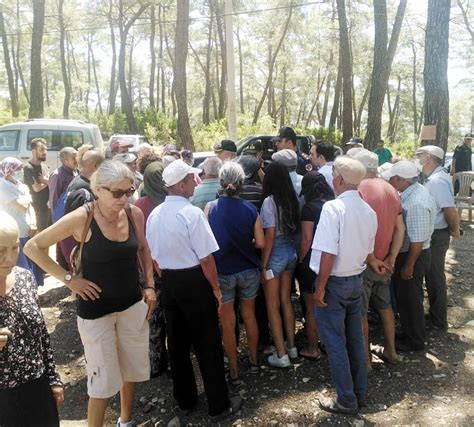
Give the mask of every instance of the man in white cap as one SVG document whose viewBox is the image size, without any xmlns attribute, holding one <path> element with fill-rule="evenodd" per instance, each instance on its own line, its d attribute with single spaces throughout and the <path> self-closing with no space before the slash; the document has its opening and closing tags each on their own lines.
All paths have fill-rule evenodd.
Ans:
<svg viewBox="0 0 474 427">
<path fill-rule="evenodd" d="M 389 183 L 377 177 L 378 167 L 378 155 L 366 149 L 363 149 L 355 154 L 354 158 L 362 163 L 365 167 L 367 172 L 364 180 L 360 183 L 358 190 L 362 198 L 376 212 L 378 225 L 373 254 L 369 254 L 368 265 L 363 276 L 364 291 L 362 301 L 364 336 L 365 340 L 368 372 L 372 370 L 371 360 L 369 352 L 369 327 L 367 317 L 369 305 L 380 313 L 385 339 L 385 345 L 383 351 L 374 353 L 381 359 L 390 364 L 395 364 L 398 359 L 395 346 L 395 321 L 390 298 L 390 280 L 397 256 L 403 243 L 405 232 L 405 227 L 399 194 Z"/>
<path fill-rule="evenodd" d="M 162 296 L 167 326 L 169 356 L 173 382 L 173 394 L 182 412 L 189 413 L 197 404 L 197 388 L 189 350 L 193 346 L 199 365 L 208 402 L 209 414 L 213 423 L 237 411 L 243 402 L 239 395 L 229 399 L 224 370 L 222 344 L 218 320 L 218 308 L 222 299 L 213 253 L 219 248 L 203 211 L 189 202 L 189 198 L 193 195 L 195 186 L 194 174 L 202 171 L 188 165 L 182 160 L 176 160 L 165 168 L 162 175 L 169 193 L 164 202 L 153 210 L 148 219 L 146 229 L 146 236 L 154 260 L 163 280 Z"/>
<path fill-rule="evenodd" d="M 396 343 L 397 351 L 424 351 L 426 335 L 423 302 L 423 279 L 430 269 L 431 259 L 430 244 L 435 222 L 436 210 L 436 204 L 426 188 L 418 183 L 418 169 L 412 161 L 403 160 L 394 164 L 391 169 L 383 172 L 383 178 L 388 181 L 400 194 L 406 230 L 404 241 L 396 260 L 394 271 L 394 279 L 397 307 L 399 312 L 403 335 Z"/>
<path fill-rule="evenodd" d="M 299 196 L 301 189 L 302 175 L 298 175 L 296 171 L 297 167 L 297 152 L 291 149 L 286 148 L 278 151 L 272 155 L 272 160 L 279 163 L 283 165 L 288 169 L 291 180 L 297 196 Z"/>
<path fill-rule="evenodd" d="M 317 275 L 315 292 L 313 298 L 315 306 L 314 312 L 321 339 L 325 346 L 330 364 L 332 380 L 337 392 L 337 399 L 320 399 L 321 408 L 330 412 L 356 415 L 360 406 L 365 406 L 367 390 L 367 369 L 361 316 L 363 287 L 362 274 L 365 269 L 367 256 L 373 252 L 377 226 L 376 214 L 360 196 L 356 188 L 365 176 L 366 170 L 360 162 L 346 157 L 338 157 L 333 164 L 333 184 L 337 198 L 324 204 L 313 242 L 310 267 Z"/>
<path fill-rule="evenodd" d="M 450 237 L 460 237 L 460 221 L 457 209 L 455 207 L 454 192 L 451 178 L 442 166 L 444 151 L 439 147 L 430 145 L 418 148 L 416 155 L 417 160 L 422 167 L 422 172 L 425 178 L 424 185 L 434 199 L 437 207 L 434 231 L 431 237 L 431 268 L 425 279 L 430 306 L 429 313 L 430 327 L 441 330 L 446 330 L 448 326 L 447 317 L 447 289 L 446 278 L 444 269 L 446 253 L 449 247 Z"/>
</svg>

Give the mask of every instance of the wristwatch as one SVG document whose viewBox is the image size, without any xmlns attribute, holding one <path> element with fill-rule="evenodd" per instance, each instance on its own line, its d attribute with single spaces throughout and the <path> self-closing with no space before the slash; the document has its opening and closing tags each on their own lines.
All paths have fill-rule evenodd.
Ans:
<svg viewBox="0 0 474 427">
<path fill-rule="evenodd" d="M 64 276 L 64 279 L 63 280 L 65 284 L 69 284 L 69 283 L 72 279 L 73 277 L 71 273 L 70 272 L 66 272 Z"/>
</svg>

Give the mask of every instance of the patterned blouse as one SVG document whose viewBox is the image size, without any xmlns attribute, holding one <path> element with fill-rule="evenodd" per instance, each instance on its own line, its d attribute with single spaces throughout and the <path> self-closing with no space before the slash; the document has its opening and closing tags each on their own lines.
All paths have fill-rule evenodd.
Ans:
<svg viewBox="0 0 474 427">
<path fill-rule="evenodd" d="M 11 291 L 5 296 L 0 296 L 0 328 L 7 328 L 13 333 L 5 347 L 0 352 L 0 389 L 10 389 L 39 378 L 45 373 L 51 386 L 57 385 L 62 387 L 62 383 L 56 369 L 50 344 L 50 339 L 38 301 L 37 287 L 30 271 L 19 267 L 14 267 L 13 272 L 15 279 L 15 284 Z"/>
</svg>

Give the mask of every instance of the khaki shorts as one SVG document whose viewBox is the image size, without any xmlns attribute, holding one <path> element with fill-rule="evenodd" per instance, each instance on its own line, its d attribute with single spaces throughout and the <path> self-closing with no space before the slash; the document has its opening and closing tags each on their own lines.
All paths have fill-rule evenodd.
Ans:
<svg viewBox="0 0 474 427">
<path fill-rule="evenodd" d="M 149 326 L 146 317 L 149 306 L 142 300 L 121 312 L 117 312 L 95 319 L 85 319 L 77 317 L 78 328 L 84 348 L 88 380 L 87 385 L 89 396 L 93 398 L 109 398 L 115 395 L 121 388 L 124 381 L 131 382 L 140 382 L 149 380 L 150 376 L 149 349 Z"/>
<path fill-rule="evenodd" d="M 390 288 L 389 288 L 391 273 L 387 273 L 384 275 L 379 275 L 368 265 L 366 269 L 363 273 L 363 283 L 362 306 L 362 315 L 366 315 L 368 310 L 369 306 L 378 311 L 389 308 L 391 306 L 390 301 Z"/>
</svg>

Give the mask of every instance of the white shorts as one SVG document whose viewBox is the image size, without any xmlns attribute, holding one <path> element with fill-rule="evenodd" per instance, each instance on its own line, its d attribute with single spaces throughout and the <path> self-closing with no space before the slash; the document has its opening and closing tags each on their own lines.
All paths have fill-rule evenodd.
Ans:
<svg viewBox="0 0 474 427">
<path fill-rule="evenodd" d="M 123 311 L 112 313 L 97 319 L 84 319 L 78 316 L 77 320 L 79 333 L 83 344 L 86 363 L 88 381 L 87 383 L 88 395 L 93 398 L 110 398 L 120 391 L 124 381 L 131 382 L 140 382 L 149 380 L 150 376 L 149 349 L 149 326 L 146 317 L 149 306 L 142 300 Z"/>
</svg>

